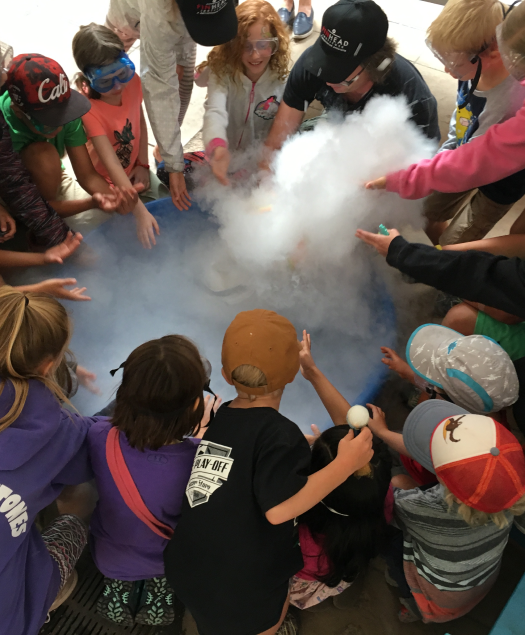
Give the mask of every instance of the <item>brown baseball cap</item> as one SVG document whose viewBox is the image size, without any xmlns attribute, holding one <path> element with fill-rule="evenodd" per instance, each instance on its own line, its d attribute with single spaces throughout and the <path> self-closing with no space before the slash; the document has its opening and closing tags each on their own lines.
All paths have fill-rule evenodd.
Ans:
<svg viewBox="0 0 525 635">
<path fill-rule="evenodd" d="M 251 395 L 261 395 L 270 393 L 282 388 L 293 381 L 300 367 L 299 356 L 300 345 L 297 338 L 296 330 L 289 320 L 273 311 L 256 309 L 239 313 L 234 319 L 225 333 L 222 350 L 222 364 L 226 375 L 239 390 Z M 240 384 L 232 379 L 232 372 L 241 365 L 251 365 L 262 371 L 267 379 L 267 386 L 251 388 Z"/>
</svg>

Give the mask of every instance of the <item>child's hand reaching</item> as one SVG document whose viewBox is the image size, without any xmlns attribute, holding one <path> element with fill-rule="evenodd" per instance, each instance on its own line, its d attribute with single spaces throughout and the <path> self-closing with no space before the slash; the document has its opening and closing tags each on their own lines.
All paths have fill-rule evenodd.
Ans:
<svg viewBox="0 0 525 635">
<path fill-rule="evenodd" d="M 386 419 L 384 412 L 378 407 L 372 404 L 366 404 L 372 411 L 372 418 L 371 416 L 368 423 L 368 427 L 373 433 L 373 434 L 379 438 L 381 438 L 383 433 L 388 430 Z"/>
<path fill-rule="evenodd" d="M 50 279 L 34 285 L 32 290 L 49 294 L 57 298 L 75 301 L 88 301 L 92 299 L 84 294 L 86 287 L 81 288 L 77 287 L 70 290 L 65 288 L 67 286 L 71 286 L 76 284 L 76 279 L 71 278 L 69 279 Z"/>
<path fill-rule="evenodd" d="M 373 434 L 365 427 L 355 439 L 352 429 L 339 443 L 337 456 L 335 460 L 341 467 L 344 473 L 349 476 L 369 463 L 372 458 L 374 453 L 372 447 Z"/>
<path fill-rule="evenodd" d="M 383 235 L 365 231 L 360 229 L 357 229 L 355 236 L 367 244 L 375 248 L 379 254 L 385 257 L 387 256 L 390 244 L 394 238 L 400 235 L 397 229 L 388 229 L 389 235 Z"/>
<path fill-rule="evenodd" d="M 129 177 L 131 182 L 135 185 L 141 184 L 143 187 L 143 191 L 147 191 L 150 187 L 150 174 L 148 169 L 140 165 L 136 165 L 131 171 Z"/>
<path fill-rule="evenodd" d="M 83 239 L 83 236 L 78 232 L 74 234 L 70 231 L 69 231 L 65 240 L 60 244 L 48 249 L 44 253 L 44 262 L 47 264 L 55 263 L 62 264 L 64 259 L 67 258 L 73 254 L 79 246 Z"/>
<path fill-rule="evenodd" d="M 304 435 L 309 445 L 312 446 L 319 437 L 320 437 L 321 433 L 319 429 L 315 424 L 311 424 L 311 427 L 313 434 L 306 434 Z"/>
<path fill-rule="evenodd" d="M 15 235 L 16 231 L 16 225 L 15 221 L 4 207 L 0 204 L 0 229 L 3 234 L 0 238 L 0 244 L 10 239 Z"/>
<path fill-rule="evenodd" d="M 213 174 L 222 185 L 229 185 L 230 183 L 227 177 L 227 174 L 230 162 L 231 156 L 227 148 L 219 146 L 214 149 L 210 162 Z"/>
<path fill-rule="evenodd" d="M 300 342 L 301 348 L 299 355 L 300 363 L 300 369 L 303 376 L 310 381 L 312 374 L 317 368 L 311 353 L 311 336 L 303 329 L 303 340 Z"/>
<path fill-rule="evenodd" d="M 365 188 L 371 190 L 376 190 L 385 189 L 386 187 L 386 177 L 380 177 L 380 178 L 370 181 L 369 181 L 365 184 Z"/>
<path fill-rule="evenodd" d="M 137 235 L 143 247 L 147 249 L 151 249 L 151 244 L 156 245 L 155 234 L 160 235 L 160 230 L 157 222 L 153 215 L 144 208 L 141 213 L 136 216 L 137 224 Z"/>
<path fill-rule="evenodd" d="M 415 381 L 414 371 L 410 367 L 406 361 L 402 360 L 398 354 L 394 350 L 387 347 L 381 347 L 381 351 L 385 356 L 381 361 L 402 378 L 412 383 Z"/>
<path fill-rule="evenodd" d="M 90 392 L 94 394 L 100 394 L 100 389 L 94 383 L 97 378 L 95 374 L 89 371 L 85 368 L 79 365 L 76 370 L 76 374 L 79 384 L 86 388 Z"/>
</svg>

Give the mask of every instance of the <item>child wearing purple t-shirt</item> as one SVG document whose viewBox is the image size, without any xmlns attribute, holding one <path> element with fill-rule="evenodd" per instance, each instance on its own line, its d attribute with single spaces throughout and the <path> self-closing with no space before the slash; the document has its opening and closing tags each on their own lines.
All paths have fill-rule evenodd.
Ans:
<svg viewBox="0 0 525 635">
<path fill-rule="evenodd" d="M 99 420 L 91 429 L 88 438 L 91 459 L 100 498 L 91 521 L 91 550 L 95 563 L 105 577 L 103 591 L 97 603 L 97 611 L 108 619 L 121 625 L 144 624 L 161 626 L 174 620 L 173 593 L 164 576 L 163 551 L 179 519 L 183 499 L 199 440 L 187 437 L 196 433 L 209 410 L 203 397 L 208 380 L 203 360 L 194 344 L 184 336 L 170 335 L 143 344 L 133 351 L 123 365 L 123 379 L 116 396 L 115 409 L 112 417 Z"/>
</svg>

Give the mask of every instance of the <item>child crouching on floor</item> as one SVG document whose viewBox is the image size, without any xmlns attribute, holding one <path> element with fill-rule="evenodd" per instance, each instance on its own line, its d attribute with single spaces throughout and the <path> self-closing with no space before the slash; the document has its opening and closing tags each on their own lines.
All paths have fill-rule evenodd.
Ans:
<svg viewBox="0 0 525 635">
<path fill-rule="evenodd" d="M 184 336 L 170 335 L 143 344 L 133 351 L 123 365 L 123 380 L 117 392 L 114 413 L 111 418 L 102 418 L 92 428 L 88 437 L 90 455 L 100 498 L 91 521 L 91 550 L 95 563 L 104 576 L 104 589 L 97 603 L 97 611 L 113 622 L 123 625 L 142 624 L 159 626 L 171 623 L 174 618 L 173 593 L 164 576 L 163 551 L 180 516 L 182 501 L 199 440 L 188 437 L 198 431 L 205 412 L 203 392 L 209 381 L 200 355 L 194 344 Z"/>
<path fill-rule="evenodd" d="M 439 483 L 429 489 L 395 490 L 394 516 L 403 533 L 392 543 L 387 558 L 388 571 L 387 582 L 399 587 L 401 607 L 399 618 L 403 623 L 421 619 L 425 622 L 445 622 L 464 616 L 485 597 L 497 579 L 504 550 L 514 521 L 518 529 L 525 533 L 525 458 L 520 443 L 507 429 L 490 417 L 473 414 L 447 401 L 431 400 L 418 405 L 407 418 L 402 434 L 388 430 L 383 412 L 376 410 L 369 424 L 374 433 L 391 447 L 412 457 L 436 477 Z"/>
<path fill-rule="evenodd" d="M 111 184 L 124 187 L 134 185 L 143 187 L 140 199 L 132 211 L 136 219 L 138 237 L 144 247 L 148 248 L 155 244 L 155 233 L 159 235 L 159 228 L 156 220 L 147 210 L 144 203 L 169 195 L 169 191 L 148 168 L 148 133 L 142 105 L 142 85 L 133 63 L 122 49 L 122 42 L 116 34 L 107 27 L 92 23 L 79 29 L 73 40 L 73 55 L 81 73 L 75 78 L 78 90 L 88 97 L 91 107 L 82 120 L 88 139 L 87 148 L 95 169 Z"/>
<path fill-rule="evenodd" d="M 289 602 L 289 579 L 304 566 L 294 527 L 294 519 L 315 505 L 372 458 L 371 434 L 367 429 L 354 440 L 350 432 L 338 444 L 337 456 L 328 466 L 309 476 L 310 450 L 304 436 L 296 425 L 278 412 L 284 388 L 293 381 L 299 369 L 299 346 L 295 329 L 287 319 L 271 311 L 255 310 L 239 313 L 226 331 L 222 351 L 223 377 L 237 389 L 237 397 L 222 406 L 206 431 L 197 452 L 183 505 L 182 517 L 165 552 L 166 575 L 175 592 L 191 612 L 201 635 L 275 635 L 284 620 Z"/>
</svg>

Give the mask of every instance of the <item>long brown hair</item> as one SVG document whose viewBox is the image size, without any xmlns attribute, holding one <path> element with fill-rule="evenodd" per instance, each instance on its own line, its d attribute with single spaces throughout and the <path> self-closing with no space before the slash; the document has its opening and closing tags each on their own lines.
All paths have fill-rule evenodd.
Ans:
<svg viewBox="0 0 525 635">
<path fill-rule="evenodd" d="M 158 339 L 146 342 L 133 351 L 123 365 L 123 379 L 116 395 L 116 405 L 112 424 L 124 433 L 130 446 L 142 451 L 147 448 L 155 450 L 165 445 L 180 441 L 186 436 L 194 434 L 198 428 L 204 412 L 203 388 L 207 380 L 205 372 L 198 349 L 188 338 L 178 335 L 169 335 Z M 195 402 L 199 399 L 196 409 Z"/>
<path fill-rule="evenodd" d="M 30 292 L 22 293 L 7 285 L 0 287 L 0 331 L 2 335 L 0 342 L 0 395 L 8 379 L 14 387 L 15 396 L 12 406 L 6 414 L 0 418 L 0 432 L 4 430 L 16 420 L 22 411 L 28 395 L 30 379 L 37 379 L 46 385 L 60 401 L 68 401 L 55 380 L 53 373 L 45 377 L 40 374 L 38 370 L 43 363 L 49 360 L 54 360 L 58 366 L 66 350 L 70 335 L 70 321 L 65 309 L 57 300 L 46 294 Z"/>
<path fill-rule="evenodd" d="M 262 19 L 269 29 L 273 37 L 278 37 L 278 49 L 269 60 L 269 68 L 277 74 L 279 79 L 284 80 L 289 73 L 290 59 L 290 45 L 288 32 L 272 5 L 264 0 L 246 0 L 236 8 L 238 23 L 237 36 L 231 41 L 213 48 L 208 55 L 207 60 L 197 67 L 197 71 L 202 71 L 207 66 L 220 79 L 230 74 L 235 79 L 244 73 L 244 68 L 241 61 L 244 45 L 248 37 L 248 31 L 251 26 Z"/>
</svg>

